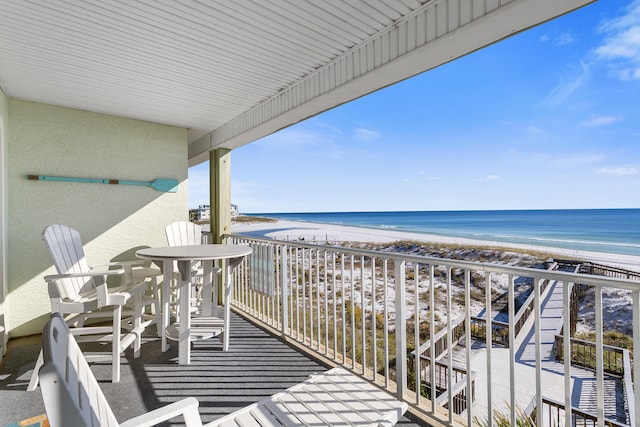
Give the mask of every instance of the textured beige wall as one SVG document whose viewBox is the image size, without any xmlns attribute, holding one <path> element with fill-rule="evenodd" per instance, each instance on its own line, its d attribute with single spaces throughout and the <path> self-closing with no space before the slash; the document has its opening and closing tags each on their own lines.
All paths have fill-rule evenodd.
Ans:
<svg viewBox="0 0 640 427">
<path fill-rule="evenodd" d="M 8 308 L 5 302 L 5 297 L 8 291 L 7 288 L 6 250 L 6 148 L 6 144 L 8 132 L 8 106 L 7 99 L 1 89 L 0 92 L 0 358 L 6 350 L 7 333 L 5 335 L 5 329 L 6 313 Z"/>
<path fill-rule="evenodd" d="M 89 263 L 100 264 L 136 247 L 166 245 L 164 226 L 171 222 L 188 219 L 187 158 L 187 133 L 186 129 L 36 103 L 9 99 L 8 104 L 10 130 L 8 141 L 8 256 L 9 270 L 7 303 L 10 308 L 6 325 L 11 337 L 39 333 L 50 308 L 47 291 L 43 276 L 54 272 L 49 256 L 41 240 L 41 232 L 49 224 L 62 223 L 80 231 Z M 148 181 L 158 178 L 178 179 L 180 184 L 178 193 L 159 192 L 147 187 L 80 183 L 28 181 L 28 174 Z"/>
</svg>

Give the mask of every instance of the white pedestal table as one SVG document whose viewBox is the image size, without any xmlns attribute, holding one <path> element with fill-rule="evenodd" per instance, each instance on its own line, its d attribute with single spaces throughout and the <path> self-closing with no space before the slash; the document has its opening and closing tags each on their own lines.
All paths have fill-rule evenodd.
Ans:
<svg viewBox="0 0 640 427">
<path fill-rule="evenodd" d="M 141 249 L 136 252 L 137 257 L 154 261 L 162 267 L 164 273 L 162 310 L 163 350 L 165 346 L 169 320 L 169 287 L 174 261 L 176 261 L 180 275 L 179 304 L 179 322 L 176 326 L 178 331 L 179 355 L 179 364 L 186 365 L 190 363 L 190 341 L 195 337 L 204 338 L 207 334 L 198 333 L 196 325 L 201 325 L 205 331 L 210 330 L 212 325 L 216 323 L 217 318 L 209 317 L 210 313 L 195 320 L 195 326 L 192 331 L 192 320 L 190 314 L 191 285 L 192 263 L 199 261 L 211 263 L 215 260 L 225 260 L 223 275 L 224 299 L 223 334 L 223 352 L 228 350 L 230 333 L 229 322 L 231 298 L 233 290 L 231 284 L 231 274 L 234 267 L 240 263 L 245 256 L 250 254 L 253 250 L 248 246 L 242 245 L 209 244 L 205 245 L 173 246 Z M 211 291 L 204 294 L 210 296 Z"/>
</svg>

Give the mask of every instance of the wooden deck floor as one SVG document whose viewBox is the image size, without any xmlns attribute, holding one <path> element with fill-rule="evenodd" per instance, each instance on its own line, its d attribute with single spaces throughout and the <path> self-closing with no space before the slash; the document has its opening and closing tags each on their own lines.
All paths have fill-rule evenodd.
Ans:
<svg viewBox="0 0 640 427">
<path fill-rule="evenodd" d="M 289 387 L 306 379 L 312 373 L 325 371 L 326 367 L 302 354 L 263 330 L 236 315 L 232 315 L 232 330 L 230 350 L 224 353 L 219 339 L 204 340 L 193 344 L 192 364 L 188 366 L 177 366 L 177 346 L 174 342 L 169 351 L 162 354 L 158 338 L 147 338 L 143 345 L 141 359 L 133 359 L 130 349 L 122 360 L 122 381 L 117 384 L 110 383 L 110 364 L 94 365 L 93 369 L 118 420 L 124 420 L 188 396 L 195 396 L 200 402 L 200 412 L 204 423 L 208 422 Z M 16 421 L 45 413 L 39 388 L 34 392 L 25 391 L 40 348 L 38 340 L 26 341 L 12 347 L 0 364 L 0 427 L 6 426 Z M 405 427 L 422 425 L 405 417 L 399 424 Z"/>
</svg>

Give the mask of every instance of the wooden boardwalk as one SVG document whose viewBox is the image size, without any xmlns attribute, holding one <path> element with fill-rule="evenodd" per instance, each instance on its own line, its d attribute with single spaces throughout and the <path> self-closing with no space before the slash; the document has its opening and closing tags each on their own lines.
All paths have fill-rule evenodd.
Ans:
<svg viewBox="0 0 640 427">
<path fill-rule="evenodd" d="M 564 363 L 556 361 L 553 351 L 555 340 L 555 334 L 562 322 L 563 308 L 563 287 L 553 282 L 542 296 L 541 305 L 541 378 L 543 397 L 552 399 L 558 402 L 564 402 Z M 516 341 L 515 372 L 516 405 L 525 410 L 535 397 L 536 391 L 535 348 L 535 337 L 532 316 Z M 496 379 L 491 383 L 493 409 L 507 413 L 510 399 L 510 388 L 508 367 L 510 363 L 510 352 L 508 348 L 493 346 L 491 354 L 492 375 Z M 572 406 L 597 415 L 596 396 L 596 380 L 594 371 L 577 367 L 571 367 Z M 487 353 L 484 341 L 475 340 L 470 351 L 472 370 L 476 372 L 475 383 L 476 406 L 479 414 L 486 414 L 488 405 L 487 392 Z M 626 414 L 624 407 L 623 385 L 620 378 L 605 375 L 605 417 L 621 422 L 626 422 Z M 454 363 L 460 366 L 466 366 L 466 351 L 463 345 L 457 345 L 453 354 Z"/>
<path fill-rule="evenodd" d="M 191 366 L 177 366 L 177 346 L 174 342 L 167 353 L 161 353 L 159 338 L 147 338 L 143 345 L 141 359 L 133 359 L 130 349 L 122 360 L 122 381 L 116 385 L 110 382 L 111 368 L 109 364 L 92 366 L 106 397 L 114 411 L 117 418 L 122 421 L 187 396 L 195 396 L 200 402 L 200 412 L 204 423 L 211 421 L 305 380 L 310 374 L 325 371 L 326 367 L 300 353 L 275 337 L 233 313 L 230 351 L 222 353 L 219 339 L 206 340 L 193 343 Z M 39 341 L 30 343 L 12 346 L 0 366 L 0 427 L 30 417 L 45 413 L 39 388 L 34 392 L 25 391 L 40 348 Z M 398 424 L 405 427 L 419 426 L 419 421 L 411 421 L 405 417 Z"/>
</svg>

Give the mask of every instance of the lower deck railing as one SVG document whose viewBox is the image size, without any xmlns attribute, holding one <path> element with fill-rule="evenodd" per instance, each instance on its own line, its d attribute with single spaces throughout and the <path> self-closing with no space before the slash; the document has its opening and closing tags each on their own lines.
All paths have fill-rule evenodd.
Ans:
<svg viewBox="0 0 640 427">
<path fill-rule="evenodd" d="M 564 419 L 566 416 L 565 406 L 561 403 L 547 398 L 543 398 L 543 417 L 540 423 L 545 426 L 559 426 L 564 425 Z M 577 427 L 597 427 L 601 425 L 598 420 L 598 417 L 592 413 L 573 407 L 571 413 L 572 420 L 570 425 Z M 608 427 L 622 427 L 628 425 L 609 419 L 603 424 Z"/>
<path fill-rule="evenodd" d="M 234 272 L 234 306 L 248 316 L 276 330 L 284 337 L 338 365 L 343 366 L 386 389 L 427 417 L 449 425 L 494 425 L 492 414 L 501 413 L 515 426 L 524 403 L 535 398 L 536 420 L 543 420 L 544 399 L 554 399 L 569 409 L 563 412 L 558 425 L 571 425 L 578 410 L 572 407 L 574 368 L 568 358 L 558 364 L 555 375 L 549 375 L 548 358 L 542 356 L 541 285 L 548 281 L 563 289 L 563 318 L 567 326 L 571 322 L 569 288 L 571 282 L 594 288 L 595 341 L 594 366 L 596 425 L 605 426 L 605 392 L 604 388 L 603 289 L 610 288 L 629 293 L 633 306 L 633 324 L 634 360 L 640 360 L 640 283 L 633 280 L 596 277 L 587 275 L 427 257 L 255 238 L 235 235 L 226 237 L 228 242 L 251 245 L 254 251 Z M 508 294 L 508 324 L 514 324 L 514 282 L 523 278 L 530 281 L 534 298 L 532 308 L 534 345 L 529 353 L 533 359 L 524 358 L 516 347 L 513 328 L 508 328 L 504 339 L 509 348 L 494 347 L 491 339 L 483 343 L 480 358 L 471 341 L 472 317 L 485 308 L 486 330 L 494 330 L 491 305 L 493 298 L 492 290 L 505 287 Z M 445 335 L 451 344 L 460 333 L 451 326 L 460 315 L 464 315 L 463 370 L 455 365 L 452 347 L 448 348 L 442 363 L 422 364 L 421 359 L 410 355 L 432 337 Z M 446 403 L 427 396 L 444 396 L 438 384 L 461 385 L 456 371 L 475 372 L 477 376 L 467 375 L 463 404 L 454 400 L 454 393 L 445 393 Z M 633 402 L 628 403 L 632 414 L 640 404 L 637 391 Z M 570 340 L 563 340 L 563 353 L 570 354 Z M 634 370 L 634 383 L 639 384 L 640 369 Z M 438 354 L 435 339 L 428 354 Z M 521 369 L 533 370 L 533 377 L 521 374 Z M 448 376 L 441 382 L 427 381 L 442 375 Z M 531 381 L 527 387 L 517 386 L 522 381 Z M 640 426 L 634 414 L 630 424 Z M 547 396 L 552 390 L 559 390 L 559 395 Z"/>
</svg>

